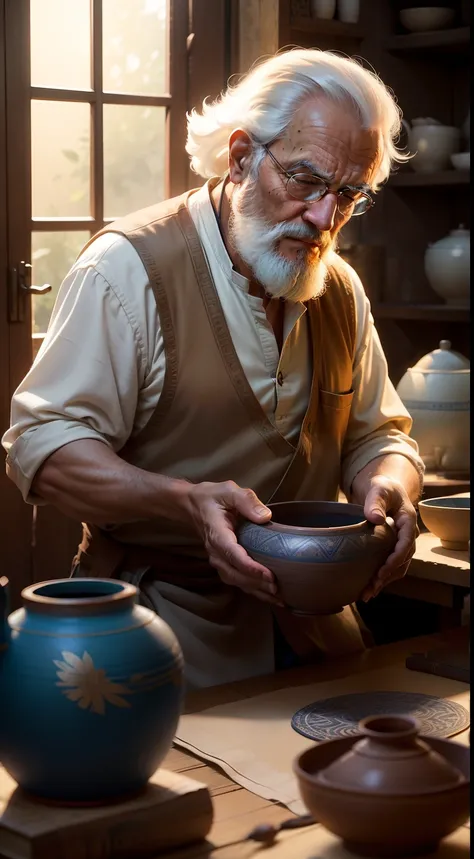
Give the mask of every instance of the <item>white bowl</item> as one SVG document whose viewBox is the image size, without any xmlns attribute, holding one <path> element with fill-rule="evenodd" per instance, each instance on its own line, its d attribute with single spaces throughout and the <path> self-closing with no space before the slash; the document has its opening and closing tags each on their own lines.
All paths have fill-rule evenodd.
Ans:
<svg viewBox="0 0 474 859">
<path fill-rule="evenodd" d="M 440 540 L 442 547 L 458 551 L 467 551 L 470 534 L 470 494 L 459 496 L 446 496 L 420 501 L 418 506 L 421 519 L 426 528 Z"/>
<path fill-rule="evenodd" d="M 454 10 L 446 7 L 418 7 L 400 10 L 400 20 L 404 27 L 411 32 L 423 32 L 441 29 L 447 26 L 452 20 L 454 16 Z"/>
<path fill-rule="evenodd" d="M 455 153 L 450 155 L 450 159 L 453 166 L 457 170 L 470 170 L 470 151 L 466 152 Z"/>
</svg>

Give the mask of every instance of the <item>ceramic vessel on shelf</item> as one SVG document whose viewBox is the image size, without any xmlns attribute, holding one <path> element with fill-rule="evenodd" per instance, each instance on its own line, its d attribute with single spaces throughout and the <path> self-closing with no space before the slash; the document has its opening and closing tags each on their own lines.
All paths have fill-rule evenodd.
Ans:
<svg viewBox="0 0 474 859">
<path fill-rule="evenodd" d="M 470 494 L 469 497 L 450 496 L 428 499 L 419 502 L 419 510 L 421 519 L 428 530 L 440 539 L 442 547 L 458 551 L 468 551 L 468 544 L 470 532 Z"/>
<path fill-rule="evenodd" d="M 360 0 L 338 0 L 337 4 L 338 14 L 338 18 L 341 22 L 348 23 L 357 23 L 359 19 L 360 7 Z"/>
<path fill-rule="evenodd" d="M 395 543 L 394 529 L 388 524 L 374 526 L 366 520 L 361 506 L 347 503 L 312 501 L 296 501 L 269 505 L 273 515 L 269 524 L 261 525 L 246 521 L 238 527 L 237 535 L 240 543 L 253 558 L 271 570 L 275 575 L 283 601 L 293 612 L 303 615 L 325 615 L 337 613 L 345 606 L 357 600 L 364 588 L 389 555 Z"/>
<path fill-rule="evenodd" d="M 442 29 L 448 26 L 452 21 L 454 17 L 454 9 L 446 7 L 427 6 L 425 7 L 416 7 L 404 9 L 400 11 L 400 20 L 404 27 L 411 32 L 425 32 Z"/>
<path fill-rule="evenodd" d="M 462 129 L 464 139 L 469 150 L 470 146 L 470 109 L 469 109 L 466 117 L 463 124 Z"/>
<path fill-rule="evenodd" d="M 453 153 L 450 157 L 451 162 L 454 168 L 458 170 L 470 170 L 470 151 L 465 152 Z"/>
<path fill-rule="evenodd" d="M 321 742 L 299 755 L 294 764 L 294 769 L 303 801 L 316 820 L 344 841 L 347 848 L 360 855 L 379 857 L 402 857 L 434 851 L 441 840 L 463 824 L 469 818 L 470 759 L 469 748 L 448 740 L 418 737 L 418 727 L 414 718 L 388 715 L 368 717 L 359 724 L 361 735 Z"/>
<path fill-rule="evenodd" d="M 468 306 L 470 295 L 470 232 L 461 225 L 457 229 L 453 230 L 446 236 L 428 247 L 424 259 L 425 271 L 431 287 L 450 306 Z"/>
<path fill-rule="evenodd" d="M 336 0 L 311 0 L 311 12 L 313 18 L 326 19 L 331 19 L 334 17 L 336 9 Z"/>
<path fill-rule="evenodd" d="M 0 580 L 0 607 L 3 611 L 0 639 L 0 759 L 7 771 L 23 789 L 38 798 L 69 805 L 101 804 L 134 794 L 144 787 L 171 747 L 182 705 L 183 685 L 183 658 L 176 638 L 168 626 L 150 610 L 136 604 L 137 589 L 131 585 L 111 579 L 67 579 L 39 583 L 22 590 L 23 606 L 6 618 L 6 578 Z"/>
<path fill-rule="evenodd" d="M 430 117 L 424 118 L 420 117 L 412 120 L 411 126 L 405 119 L 401 121 L 407 133 L 409 149 L 413 156 L 409 163 L 416 172 L 429 173 L 440 171 L 449 168 L 451 154 L 459 151 L 461 130 L 457 127 L 444 125 L 437 120 Z"/>
<path fill-rule="evenodd" d="M 426 355 L 407 371 L 398 384 L 397 391 L 413 420 L 412 435 L 418 443 L 421 455 L 427 468 L 431 470 L 465 473 L 470 473 L 470 361 L 459 353 L 452 350 L 450 341 L 442 340 L 437 348 Z"/>
</svg>

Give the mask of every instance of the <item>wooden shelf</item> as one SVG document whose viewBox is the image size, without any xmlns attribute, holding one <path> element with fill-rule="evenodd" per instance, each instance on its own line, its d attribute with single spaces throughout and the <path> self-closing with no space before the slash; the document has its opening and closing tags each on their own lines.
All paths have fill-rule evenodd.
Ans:
<svg viewBox="0 0 474 859">
<path fill-rule="evenodd" d="M 454 476 L 436 472 L 426 471 L 424 477 L 424 482 L 423 499 L 427 499 L 441 496 L 470 493 L 470 479 L 469 475 L 465 474 L 461 476 Z"/>
<path fill-rule="evenodd" d="M 291 25 L 292 40 L 296 42 L 300 39 L 303 34 L 308 38 L 310 36 L 328 36 L 338 39 L 353 39 L 360 40 L 364 38 L 365 34 L 361 27 L 357 24 L 349 24 L 332 19 L 319 19 L 308 17 L 300 17 L 292 20 Z"/>
<path fill-rule="evenodd" d="M 453 169 L 432 173 L 402 172 L 396 173 L 390 177 L 386 187 L 438 187 L 442 186 L 447 187 L 451 186 L 468 185 L 470 182 L 470 170 L 457 170 Z"/>
<path fill-rule="evenodd" d="M 442 30 L 393 36 L 386 44 L 387 50 L 394 53 L 402 52 L 407 53 L 414 52 L 420 57 L 422 53 L 442 52 L 443 54 L 468 55 L 470 42 L 470 27 L 466 26 L 453 29 Z"/>
<path fill-rule="evenodd" d="M 455 307 L 446 305 L 388 304 L 381 303 L 373 305 L 372 310 L 373 314 L 376 319 L 394 319 L 432 322 L 430 321 L 470 323 L 470 307 Z"/>
<path fill-rule="evenodd" d="M 442 547 L 439 538 L 427 531 L 420 534 L 416 542 L 416 549 L 407 574 L 412 577 L 441 582 L 453 586 L 470 589 L 470 563 L 467 551 L 449 550 Z"/>
</svg>

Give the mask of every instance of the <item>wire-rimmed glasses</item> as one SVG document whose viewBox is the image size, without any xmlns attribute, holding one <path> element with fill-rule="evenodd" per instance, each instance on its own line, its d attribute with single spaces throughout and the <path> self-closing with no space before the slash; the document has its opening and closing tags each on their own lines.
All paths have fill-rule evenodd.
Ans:
<svg viewBox="0 0 474 859">
<path fill-rule="evenodd" d="M 291 197 L 302 202 L 315 202 L 323 198 L 331 189 L 330 183 L 313 173 L 290 173 L 280 164 L 269 148 L 268 144 L 261 144 L 278 169 L 287 178 L 286 189 Z M 356 216 L 364 214 L 374 206 L 375 202 L 372 196 L 356 187 L 347 185 L 337 190 L 337 207 L 340 214 L 344 216 Z"/>
</svg>

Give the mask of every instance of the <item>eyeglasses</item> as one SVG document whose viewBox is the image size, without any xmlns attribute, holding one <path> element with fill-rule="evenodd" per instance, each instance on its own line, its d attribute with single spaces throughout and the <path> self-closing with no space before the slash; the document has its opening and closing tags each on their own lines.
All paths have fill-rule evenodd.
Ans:
<svg viewBox="0 0 474 859">
<path fill-rule="evenodd" d="M 330 184 L 324 179 L 312 173 L 290 173 L 280 164 L 266 144 L 261 144 L 278 169 L 287 178 L 286 189 L 291 197 L 302 202 L 314 202 L 320 200 L 329 192 L 337 194 L 337 209 L 342 216 L 358 216 L 365 213 L 376 204 L 374 199 L 368 194 L 353 186 L 348 185 L 341 188 L 336 192 L 332 192 Z"/>
</svg>

